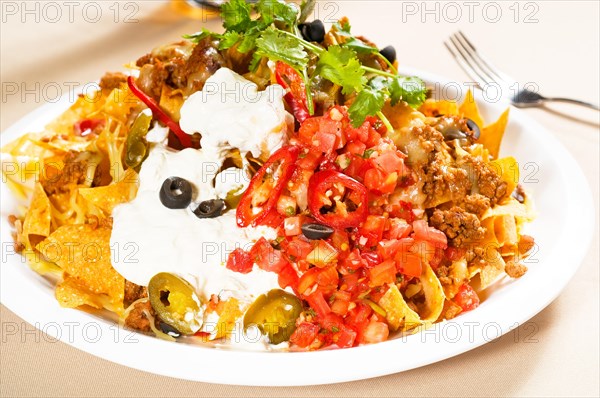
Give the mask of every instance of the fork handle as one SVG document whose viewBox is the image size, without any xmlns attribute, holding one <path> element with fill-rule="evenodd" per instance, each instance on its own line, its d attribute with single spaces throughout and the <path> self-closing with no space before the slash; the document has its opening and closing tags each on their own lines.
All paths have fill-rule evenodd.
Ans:
<svg viewBox="0 0 600 398">
<path fill-rule="evenodd" d="M 543 102 L 556 102 L 569 103 L 578 105 L 593 109 L 597 111 L 600 111 L 600 107 L 596 104 L 591 103 L 579 100 L 569 98 L 555 97 L 553 98 L 545 98 L 544 97 Z"/>
</svg>

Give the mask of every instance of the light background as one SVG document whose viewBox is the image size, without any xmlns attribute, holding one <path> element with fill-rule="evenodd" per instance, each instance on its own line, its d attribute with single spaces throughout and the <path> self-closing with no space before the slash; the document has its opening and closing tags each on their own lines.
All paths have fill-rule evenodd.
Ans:
<svg viewBox="0 0 600 398">
<path fill-rule="evenodd" d="M 3 335 L 0 344 L 0 396 L 315 396 L 565 396 L 599 396 L 599 257 L 598 232 L 599 114 L 557 105 L 557 109 L 579 119 L 573 120 L 539 109 L 526 110 L 528 114 L 549 129 L 578 160 L 592 188 L 596 209 L 596 236 L 580 270 L 558 299 L 523 327 L 487 345 L 446 361 L 399 374 L 351 383 L 300 388 L 250 388 L 187 382 L 137 371 L 97 358 L 59 342 L 48 342 L 39 334 L 4 335 L 4 324 L 21 324 L 22 320 L 3 306 L 0 311 Z M 473 2 L 473 23 L 469 22 L 469 2 L 455 2 L 462 14 L 459 22 L 452 22 L 457 8 L 444 2 L 361 1 L 320 2 L 318 9 L 320 19 L 349 16 L 354 30 L 382 45 L 395 44 L 400 63 L 462 81 L 468 80 L 443 47 L 442 40 L 460 28 L 506 72 L 524 82 L 535 82 L 543 93 L 599 102 L 599 7 L 597 1 L 576 1 L 496 2 L 483 11 L 487 2 Z M 136 59 L 156 45 L 176 40 L 183 34 L 199 30 L 203 23 L 181 17 L 164 1 L 127 2 L 105 1 L 96 2 L 102 12 L 97 21 L 96 7 L 84 9 L 86 2 L 54 2 L 58 7 L 42 2 L 3 1 L 2 8 L 0 70 L 2 85 L 0 129 L 4 129 L 47 100 L 52 101 L 69 86 L 96 80 L 107 70 L 119 70 L 122 64 Z M 219 21 L 210 18 L 205 25 L 217 30 Z M 537 22 L 525 23 L 526 15 L 534 11 Z M 499 22 L 493 23 L 496 8 L 503 10 Z M 288 369 L 301 377 L 309 369 Z M 393 355 L 372 360 L 394 361 Z M 527 338 L 533 327 L 537 329 L 531 340 Z M 24 89 L 36 91 L 39 95 L 25 94 Z M 126 17 L 132 14 L 133 21 L 126 23 Z M 33 13 L 24 14 L 24 6 Z M 515 23 L 516 8 L 520 11 Z"/>
</svg>

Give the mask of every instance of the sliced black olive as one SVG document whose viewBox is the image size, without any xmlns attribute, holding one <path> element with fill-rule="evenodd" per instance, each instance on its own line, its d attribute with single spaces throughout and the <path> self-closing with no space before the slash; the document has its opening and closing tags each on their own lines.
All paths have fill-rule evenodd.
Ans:
<svg viewBox="0 0 600 398">
<path fill-rule="evenodd" d="M 468 118 L 466 118 L 466 123 L 469 129 L 473 132 L 472 137 L 474 139 L 478 139 L 480 136 L 480 129 L 478 125 L 472 120 Z"/>
<path fill-rule="evenodd" d="M 380 50 L 380 54 L 387 59 L 390 63 L 394 63 L 396 59 L 396 51 L 394 47 L 390 45 Z"/>
<path fill-rule="evenodd" d="M 168 324 L 162 321 L 159 321 L 159 329 L 164 333 L 174 337 L 180 337 L 181 333 L 175 328 Z"/>
<path fill-rule="evenodd" d="M 162 204 L 169 209 L 184 209 L 191 203 L 192 197 L 192 185 L 186 180 L 179 177 L 169 177 L 164 182 L 161 188 L 159 196 Z"/>
<path fill-rule="evenodd" d="M 305 237 L 311 240 L 326 239 L 330 237 L 334 233 L 334 229 L 328 226 L 316 223 L 308 223 L 302 225 L 301 229 Z"/>
<path fill-rule="evenodd" d="M 225 206 L 225 202 L 220 199 L 214 199 L 208 200 L 202 202 L 198 205 L 194 211 L 194 214 L 199 218 L 215 218 L 220 216 Z"/>
<path fill-rule="evenodd" d="M 309 23 L 300 24 L 299 27 L 302 35 L 305 40 L 312 42 L 319 42 L 319 43 L 323 41 L 325 37 L 325 28 L 323 22 L 317 19 Z"/>
</svg>

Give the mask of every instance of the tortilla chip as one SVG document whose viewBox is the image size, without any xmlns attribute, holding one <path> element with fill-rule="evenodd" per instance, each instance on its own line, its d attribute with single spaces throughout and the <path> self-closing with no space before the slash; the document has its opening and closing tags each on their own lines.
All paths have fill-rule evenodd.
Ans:
<svg viewBox="0 0 600 398">
<path fill-rule="evenodd" d="M 69 308 L 74 308 L 86 305 L 96 308 L 102 308 L 102 303 L 99 299 L 99 296 L 92 293 L 75 278 L 65 275 L 63 281 L 57 284 L 55 292 L 55 297 L 61 306 Z"/>
<path fill-rule="evenodd" d="M 514 191 L 518 184 L 519 180 L 519 167 L 518 163 L 514 157 L 510 156 L 489 162 L 496 170 L 500 176 L 503 181 L 507 184 L 507 195 L 510 195 Z"/>
<path fill-rule="evenodd" d="M 480 277 L 480 289 L 484 290 L 491 285 L 504 273 L 504 269 L 505 263 L 502 257 L 498 251 L 494 247 L 489 247 L 486 251 L 486 265 L 481 268 Z"/>
<path fill-rule="evenodd" d="M 37 249 L 51 261 L 57 264 L 71 278 L 75 279 L 79 288 L 96 296 L 106 295 L 113 310 L 122 310 L 124 294 L 124 278 L 111 266 L 111 254 L 110 241 L 111 229 L 107 227 L 95 227 L 87 224 L 78 225 L 65 225 L 57 229 L 45 240 L 37 245 Z M 69 284 L 69 289 L 65 288 L 65 291 L 73 291 L 73 284 Z"/>
<path fill-rule="evenodd" d="M 419 111 L 426 116 L 431 117 L 437 117 L 443 115 L 459 115 L 459 110 L 458 105 L 453 101 L 447 101 L 443 100 L 437 101 L 432 99 L 428 99 L 419 107 Z"/>
<path fill-rule="evenodd" d="M 481 136 L 479 137 L 478 142 L 484 146 L 489 150 L 490 154 L 493 158 L 497 158 L 499 153 L 500 147 L 501 142 L 508 122 L 509 112 L 509 107 L 499 118 L 497 121 L 483 128 L 481 132 Z"/>
<path fill-rule="evenodd" d="M 443 289 L 439 280 L 430 266 L 426 261 L 423 262 L 424 268 L 420 279 L 425 297 L 425 310 L 423 314 L 420 314 L 423 321 L 427 323 L 433 323 L 438 319 L 443 309 L 445 297 Z"/>
<path fill-rule="evenodd" d="M 131 201 L 136 195 L 138 187 L 138 174 L 132 169 L 128 169 L 125 173 L 124 178 L 119 182 L 105 186 L 90 188 L 80 188 L 78 191 L 81 196 L 94 205 L 102 210 L 106 215 L 110 215 L 117 205 Z"/>
<path fill-rule="evenodd" d="M 514 216 L 510 215 L 503 215 L 494 218 L 494 232 L 498 242 L 501 246 L 505 245 L 509 245 L 513 246 L 517 244 L 519 239 L 518 237 L 517 228 Z"/>
<path fill-rule="evenodd" d="M 459 107 L 458 111 L 462 116 L 470 119 L 473 121 L 481 128 L 485 125 L 484 120 L 479 111 L 478 107 L 471 90 L 469 89 L 466 95 L 464 102 Z"/>
<path fill-rule="evenodd" d="M 386 312 L 386 319 L 392 331 L 395 331 L 401 328 L 404 330 L 408 330 L 418 326 L 422 323 L 418 314 L 409 307 L 395 284 L 390 284 L 388 290 L 381 298 L 378 303 Z"/>
<path fill-rule="evenodd" d="M 50 202 L 41 184 L 39 182 L 35 184 L 32 199 L 23 224 L 23 235 L 31 247 L 30 235 L 37 235 L 44 238 L 50 236 L 51 222 L 51 209 Z"/>
</svg>

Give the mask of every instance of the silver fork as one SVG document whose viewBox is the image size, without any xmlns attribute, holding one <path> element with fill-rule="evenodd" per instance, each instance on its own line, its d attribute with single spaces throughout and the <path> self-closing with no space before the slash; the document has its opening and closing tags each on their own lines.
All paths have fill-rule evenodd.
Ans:
<svg viewBox="0 0 600 398">
<path fill-rule="evenodd" d="M 545 97 L 534 91 L 526 88 L 522 88 L 515 91 L 515 87 L 519 87 L 517 81 L 503 73 L 497 68 L 492 65 L 483 55 L 478 52 L 474 46 L 460 30 L 450 36 L 449 40 L 443 43 L 468 76 L 476 82 L 480 89 L 484 89 L 490 85 L 494 85 L 498 86 L 503 94 L 514 106 L 522 108 L 543 106 L 547 102 L 559 102 L 576 104 L 596 110 L 600 110 L 599 105 L 579 100 L 569 98 L 553 97 Z"/>
</svg>

